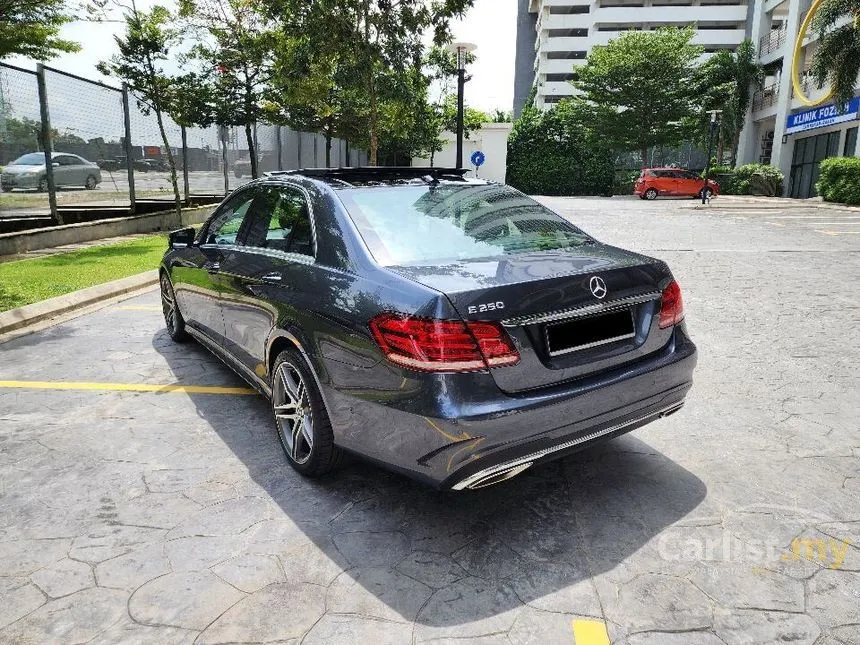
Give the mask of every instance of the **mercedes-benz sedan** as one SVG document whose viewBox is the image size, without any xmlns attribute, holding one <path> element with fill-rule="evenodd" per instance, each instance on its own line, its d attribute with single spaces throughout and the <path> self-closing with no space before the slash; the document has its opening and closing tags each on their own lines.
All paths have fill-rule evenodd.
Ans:
<svg viewBox="0 0 860 645">
<path fill-rule="evenodd" d="M 681 291 L 665 262 L 601 243 L 560 216 L 509 186 L 463 179 L 461 171 L 370 168 L 277 173 L 247 184 L 229 196 L 201 228 L 174 232 L 160 270 L 161 294 L 168 333 L 179 342 L 192 335 L 271 400 L 274 422 L 289 463 L 303 475 L 319 475 L 333 469 L 343 453 L 355 454 L 440 488 L 462 490 L 500 482 L 536 465 L 619 435 L 677 411 L 683 405 L 696 361 L 696 348 L 687 333 Z"/>
</svg>

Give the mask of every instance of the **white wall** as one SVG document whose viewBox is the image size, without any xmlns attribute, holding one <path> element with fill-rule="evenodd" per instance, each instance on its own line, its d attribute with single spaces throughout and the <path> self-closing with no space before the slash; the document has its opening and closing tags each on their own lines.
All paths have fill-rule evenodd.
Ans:
<svg viewBox="0 0 860 645">
<path fill-rule="evenodd" d="M 481 129 L 472 133 L 468 139 L 464 139 L 464 151 L 463 158 L 464 166 L 471 169 L 467 176 L 474 177 L 475 173 L 470 161 L 472 153 L 479 150 L 485 154 L 486 160 L 484 165 L 476 172 L 478 177 L 504 183 L 506 173 L 507 143 L 512 127 L 512 123 L 489 123 L 482 125 Z M 441 152 L 436 153 L 433 166 L 453 168 L 456 164 L 456 137 L 454 133 L 446 132 L 442 136 L 446 140 L 446 144 Z M 412 165 L 416 167 L 430 167 L 430 158 L 417 158 L 412 158 Z"/>
</svg>

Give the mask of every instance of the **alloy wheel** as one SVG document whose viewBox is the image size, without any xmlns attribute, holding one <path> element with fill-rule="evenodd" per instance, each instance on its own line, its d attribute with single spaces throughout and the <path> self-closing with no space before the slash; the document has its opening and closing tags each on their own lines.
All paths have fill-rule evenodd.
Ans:
<svg viewBox="0 0 860 645">
<path fill-rule="evenodd" d="M 162 306 L 165 322 L 169 330 L 174 331 L 176 323 L 176 307 L 175 298 L 169 280 L 166 275 L 162 275 L 160 281 Z"/>
<path fill-rule="evenodd" d="M 290 362 L 283 362 L 276 371 L 273 386 L 273 407 L 279 436 L 290 458 L 298 464 L 305 464 L 310 458 L 313 450 L 314 438 L 313 416 L 306 386 L 300 373 Z"/>
<path fill-rule="evenodd" d="M 645 192 L 645 196 L 647 200 L 654 200 L 656 199 L 658 194 L 656 189 L 650 188 Z"/>
<path fill-rule="evenodd" d="M 89 190 L 91 190 L 95 189 L 96 185 L 96 180 L 94 176 L 91 175 L 86 178 L 85 184 L 85 188 Z"/>
</svg>

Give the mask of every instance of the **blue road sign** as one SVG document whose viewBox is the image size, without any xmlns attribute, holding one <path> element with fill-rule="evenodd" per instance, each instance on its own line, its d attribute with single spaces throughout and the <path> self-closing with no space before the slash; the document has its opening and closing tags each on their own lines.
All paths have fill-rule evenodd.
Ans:
<svg viewBox="0 0 860 645">
<path fill-rule="evenodd" d="M 479 151 L 475 151 L 471 156 L 471 162 L 474 166 L 478 167 L 482 166 L 485 162 L 486 158 L 483 152 Z"/>
</svg>

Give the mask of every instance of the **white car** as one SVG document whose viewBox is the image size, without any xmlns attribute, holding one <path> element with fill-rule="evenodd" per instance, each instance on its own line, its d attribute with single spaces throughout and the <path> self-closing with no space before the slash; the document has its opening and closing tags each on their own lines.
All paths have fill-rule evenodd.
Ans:
<svg viewBox="0 0 860 645">
<path fill-rule="evenodd" d="M 35 152 L 23 155 L 6 166 L 0 176 L 0 185 L 5 193 L 15 188 L 32 189 L 39 191 L 47 191 L 47 181 L 45 159 L 45 152 Z M 76 154 L 54 152 L 51 156 L 53 168 L 54 182 L 57 187 L 74 186 L 82 186 L 90 190 L 95 189 L 102 179 L 99 167 L 94 163 L 86 160 Z"/>
</svg>

